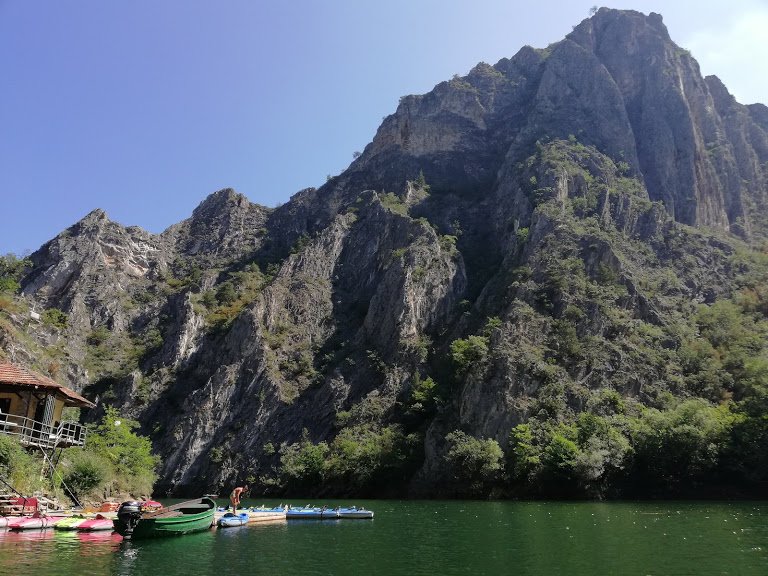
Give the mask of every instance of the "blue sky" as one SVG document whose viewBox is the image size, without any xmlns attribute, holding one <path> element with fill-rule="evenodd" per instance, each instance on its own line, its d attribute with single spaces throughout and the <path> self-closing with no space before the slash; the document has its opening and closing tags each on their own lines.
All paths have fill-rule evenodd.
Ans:
<svg viewBox="0 0 768 576">
<path fill-rule="evenodd" d="M 188 217 L 199 202 L 216 190 L 230 186 L 260 204 L 274 207 L 302 188 L 321 185 L 329 174 L 339 174 L 370 141 L 383 117 L 393 112 L 401 95 L 428 92 L 436 83 L 467 72 L 479 61 L 494 63 L 517 52 L 525 43 L 540 48 L 559 40 L 589 14 L 593 1 L 403 0 L 372 2 L 345 0 L 120 0 L 0 0 L 0 254 L 32 251 L 95 208 L 103 208 L 112 220 L 156 232 Z M 604 4 L 611 7 L 661 13 L 673 39 L 696 56 L 705 74 L 717 74 L 741 103 L 768 102 L 768 60 L 762 36 L 768 27 L 768 0 L 723 2 L 639 0 Z"/>
</svg>

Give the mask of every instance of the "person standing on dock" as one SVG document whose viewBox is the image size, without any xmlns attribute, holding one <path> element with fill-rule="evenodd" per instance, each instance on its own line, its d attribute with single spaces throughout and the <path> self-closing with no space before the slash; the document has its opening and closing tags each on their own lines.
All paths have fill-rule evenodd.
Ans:
<svg viewBox="0 0 768 576">
<path fill-rule="evenodd" d="M 248 486 L 247 484 L 243 487 L 237 487 L 233 489 L 230 495 L 230 501 L 232 505 L 232 510 L 233 514 L 236 514 L 237 507 L 240 503 L 240 497 L 242 493 L 248 490 Z"/>
</svg>

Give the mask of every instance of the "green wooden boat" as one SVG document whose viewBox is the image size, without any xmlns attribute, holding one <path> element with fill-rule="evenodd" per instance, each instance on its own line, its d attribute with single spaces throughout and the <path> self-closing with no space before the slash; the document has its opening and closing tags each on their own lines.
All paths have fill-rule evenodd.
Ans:
<svg viewBox="0 0 768 576">
<path fill-rule="evenodd" d="M 114 530 L 128 540 L 173 536 L 208 530 L 214 523 L 214 513 L 216 505 L 212 499 L 205 497 L 199 499 L 186 501 L 156 510 L 149 511 L 143 510 L 140 502 L 125 502 L 120 506 L 117 517 L 114 521 Z"/>
</svg>

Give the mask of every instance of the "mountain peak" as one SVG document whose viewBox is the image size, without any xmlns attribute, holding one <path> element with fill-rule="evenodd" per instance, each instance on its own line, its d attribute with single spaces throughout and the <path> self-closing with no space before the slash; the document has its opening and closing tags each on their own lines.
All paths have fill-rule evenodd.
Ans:
<svg viewBox="0 0 768 576">
<path fill-rule="evenodd" d="M 109 221 L 108 216 L 105 211 L 99 208 L 96 208 L 90 212 L 79 221 L 78 224 L 92 224 Z"/>
<path fill-rule="evenodd" d="M 582 21 L 566 38 L 594 51 L 601 51 L 607 41 L 613 50 L 631 54 L 653 42 L 667 43 L 672 41 L 661 15 L 653 12 L 647 15 L 637 11 L 601 8 L 592 16 Z"/>
<path fill-rule="evenodd" d="M 257 243 L 256 238 L 261 232 L 268 209 L 251 202 L 243 195 L 238 193 L 231 188 L 224 188 L 209 195 L 195 208 L 190 219 L 169 228 L 164 234 L 175 237 L 175 242 L 179 251 L 187 255 L 205 255 L 212 257 L 221 253 L 227 253 L 233 256 L 252 251 Z"/>
<path fill-rule="evenodd" d="M 213 193 L 206 197 L 197 207 L 193 212 L 193 218 L 205 217 L 225 211 L 235 206 L 243 207 L 249 205 L 250 201 L 243 195 L 238 193 L 231 188 L 224 188 Z"/>
</svg>

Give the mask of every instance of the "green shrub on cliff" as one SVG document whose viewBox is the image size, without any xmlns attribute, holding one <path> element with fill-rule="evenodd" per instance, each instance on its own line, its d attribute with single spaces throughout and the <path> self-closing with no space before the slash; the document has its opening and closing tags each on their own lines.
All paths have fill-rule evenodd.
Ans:
<svg viewBox="0 0 768 576">
<path fill-rule="evenodd" d="M 488 338 L 483 336 L 471 335 L 465 339 L 458 339 L 452 342 L 450 346 L 451 357 L 456 368 L 457 375 L 461 376 L 466 373 L 474 366 L 484 361 L 488 353 Z"/>
<path fill-rule="evenodd" d="M 62 329 L 66 327 L 68 319 L 67 314 L 56 308 L 48 308 L 41 314 L 41 318 L 44 323 L 51 326 Z"/>
<path fill-rule="evenodd" d="M 9 253 L 4 256 L 0 256 L 0 292 L 15 293 L 19 291 L 20 287 L 20 280 L 27 268 L 31 265 L 31 261 L 27 259 L 21 259 L 11 253 Z"/>
</svg>

